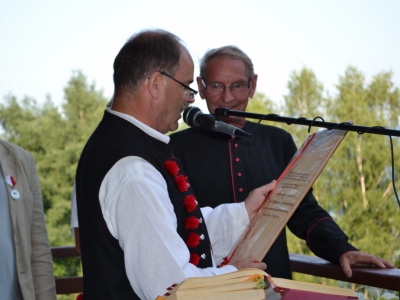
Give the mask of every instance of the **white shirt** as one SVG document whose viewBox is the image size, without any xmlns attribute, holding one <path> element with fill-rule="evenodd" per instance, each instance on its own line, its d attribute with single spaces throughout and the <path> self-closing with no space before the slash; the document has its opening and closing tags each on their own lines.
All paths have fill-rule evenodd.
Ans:
<svg viewBox="0 0 400 300">
<path fill-rule="evenodd" d="M 78 228 L 79 226 L 77 212 L 76 192 L 76 184 L 74 181 L 73 190 L 71 196 L 71 222 L 70 224 L 72 237 L 75 238 L 74 228 Z"/>
<path fill-rule="evenodd" d="M 175 283 L 179 283 L 189 277 L 211 276 L 236 271 L 235 267 L 228 265 L 220 268 L 216 267 L 230 251 L 249 224 L 248 214 L 243 203 L 227 204 L 221 205 L 214 209 L 207 207 L 202 209 L 203 216 L 206 223 L 213 251 L 213 267 L 202 269 L 196 267 L 189 262 L 190 254 L 186 245 L 177 232 L 177 221 L 173 206 L 169 198 L 166 181 L 161 174 L 148 162 L 140 157 L 130 156 L 118 161 L 108 172 L 102 182 L 99 193 L 99 197 L 102 213 L 110 233 L 117 239 L 124 252 L 125 265 L 127 276 L 136 294 L 142 299 L 149 299 L 153 300 L 159 295 L 165 294 L 168 287 Z M 109 112 L 129 121 L 156 139 L 168 143 L 169 137 L 158 132 L 130 116 L 109 110 Z"/>
</svg>

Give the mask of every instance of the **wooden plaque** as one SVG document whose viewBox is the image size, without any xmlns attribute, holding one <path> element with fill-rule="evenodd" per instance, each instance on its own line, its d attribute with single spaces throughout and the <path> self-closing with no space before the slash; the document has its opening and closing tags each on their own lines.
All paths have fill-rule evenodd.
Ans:
<svg viewBox="0 0 400 300">
<path fill-rule="evenodd" d="M 287 167 L 278 180 L 276 187 L 266 198 L 258 213 L 241 238 L 240 238 L 228 257 L 230 261 L 232 257 L 247 258 L 255 255 L 258 260 L 262 260 L 306 194 L 314 183 L 345 136 L 348 131 L 340 130 L 329 130 L 325 129 L 308 136 Z"/>
</svg>

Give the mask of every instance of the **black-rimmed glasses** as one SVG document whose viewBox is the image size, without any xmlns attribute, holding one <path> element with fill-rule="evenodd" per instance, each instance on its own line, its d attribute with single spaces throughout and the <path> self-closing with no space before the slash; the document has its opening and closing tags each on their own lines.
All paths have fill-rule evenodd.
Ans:
<svg viewBox="0 0 400 300">
<path fill-rule="evenodd" d="M 209 91 L 210 92 L 216 94 L 220 94 L 224 92 L 226 88 L 228 88 L 233 92 L 231 93 L 240 94 L 246 92 L 247 92 L 250 87 L 251 83 L 251 77 L 249 77 L 248 83 L 244 82 L 237 82 L 232 84 L 228 86 L 226 86 L 221 83 L 206 84 L 203 79 L 203 77 L 201 80 L 203 87 Z"/>
<path fill-rule="evenodd" d="M 170 78 L 184 87 L 184 88 L 189 90 L 190 91 L 189 98 L 190 99 L 194 99 L 194 98 L 197 94 L 199 92 L 193 89 L 181 82 L 176 79 L 170 75 L 164 72 L 160 71 L 161 74 L 166 76 Z"/>
</svg>

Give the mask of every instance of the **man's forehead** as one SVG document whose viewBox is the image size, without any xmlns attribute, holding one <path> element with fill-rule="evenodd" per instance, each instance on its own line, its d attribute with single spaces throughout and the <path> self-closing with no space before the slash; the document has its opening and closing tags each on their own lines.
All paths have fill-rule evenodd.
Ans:
<svg viewBox="0 0 400 300">
<path fill-rule="evenodd" d="M 248 77 L 248 71 L 244 62 L 238 59 L 233 58 L 228 56 L 216 56 L 209 60 L 207 65 L 206 72 L 206 77 L 216 77 L 237 76 L 242 77 L 240 76 Z"/>
</svg>

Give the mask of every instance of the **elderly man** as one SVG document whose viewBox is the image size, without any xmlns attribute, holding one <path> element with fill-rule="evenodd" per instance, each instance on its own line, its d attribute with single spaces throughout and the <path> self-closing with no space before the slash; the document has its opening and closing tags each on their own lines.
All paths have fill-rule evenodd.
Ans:
<svg viewBox="0 0 400 300">
<path fill-rule="evenodd" d="M 289 162 L 296 150 L 292 137 L 285 131 L 272 126 L 260 125 L 252 138 L 237 138 L 221 133 L 211 132 L 198 127 L 185 130 L 172 135 L 170 144 L 175 154 L 179 157 L 186 172 L 190 177 L 192 186 L 196 193 L 199 205 L 214 207 L 223 203 L 239 203 L 245 199 L 250 191 L 255 187 L 279 177 Z M 210 113 L 214 113 L 216 108 L 223 107 L 235 110 L 245 111 L 249 100 L 256 92 L 257 76 L 254 72 L 252 61 L 245 53 L 235 46 L 227 46 L 208 51 L 201 61 L 200 74 L 197 81 L 201 98 L 206 100 Z M 394 266 L 387 261 L 359 251 L 347 242 L 348 238 L 325 210 L 320 207 L 310 191 L 303 200 L 287 225 L 295 235 L 307 241 L 308 247 L 317 255 L 333 263 L 340 263 L 344 272 L 349 278 L 352 274 L 350 266 L 356 264 L 373 264 L 382 268 Z M 267 254 L 264 260 L 268 267 L 268 273 L 275 277 L 292 278 L 285 231 L 283 230 Z M 253 133 L 258 125 L 242 118 L 228 116 L 220 119 L 224 122 L 242 128 L 245 132 Z"/>
<path fill-rule="evenodd" d="M 179 161 L 171 151 L 166 133 L 177 129 L 181 113 L 193 100 L 197 92 L 188 86 L 193 80 L 194 65 L 191 56 L 175 35 L 161 30 L 147 30 L 139 33 L 130 38 L 122 48 L 114 61 L 114 80 L 115 88 L 112 108 L 105 111 L 103 118 L 84 148 L 78 166 L 76 180 L 77 200 L 84 281 L 84 299 L 153 299 L 165 293 L 168 287 L 191 276 L 210 276 L 229 272 L 248 267 L 266 269 L 265 264 L 255 261 L 252 257 L 217 268 L 256 213 L 265 196 L 275 185 L 275 181 L 254 190 L 244 203 L 224 205 L 215 208 L 200 209 L 188 178 L 184 173 Z"/>
</svg>

